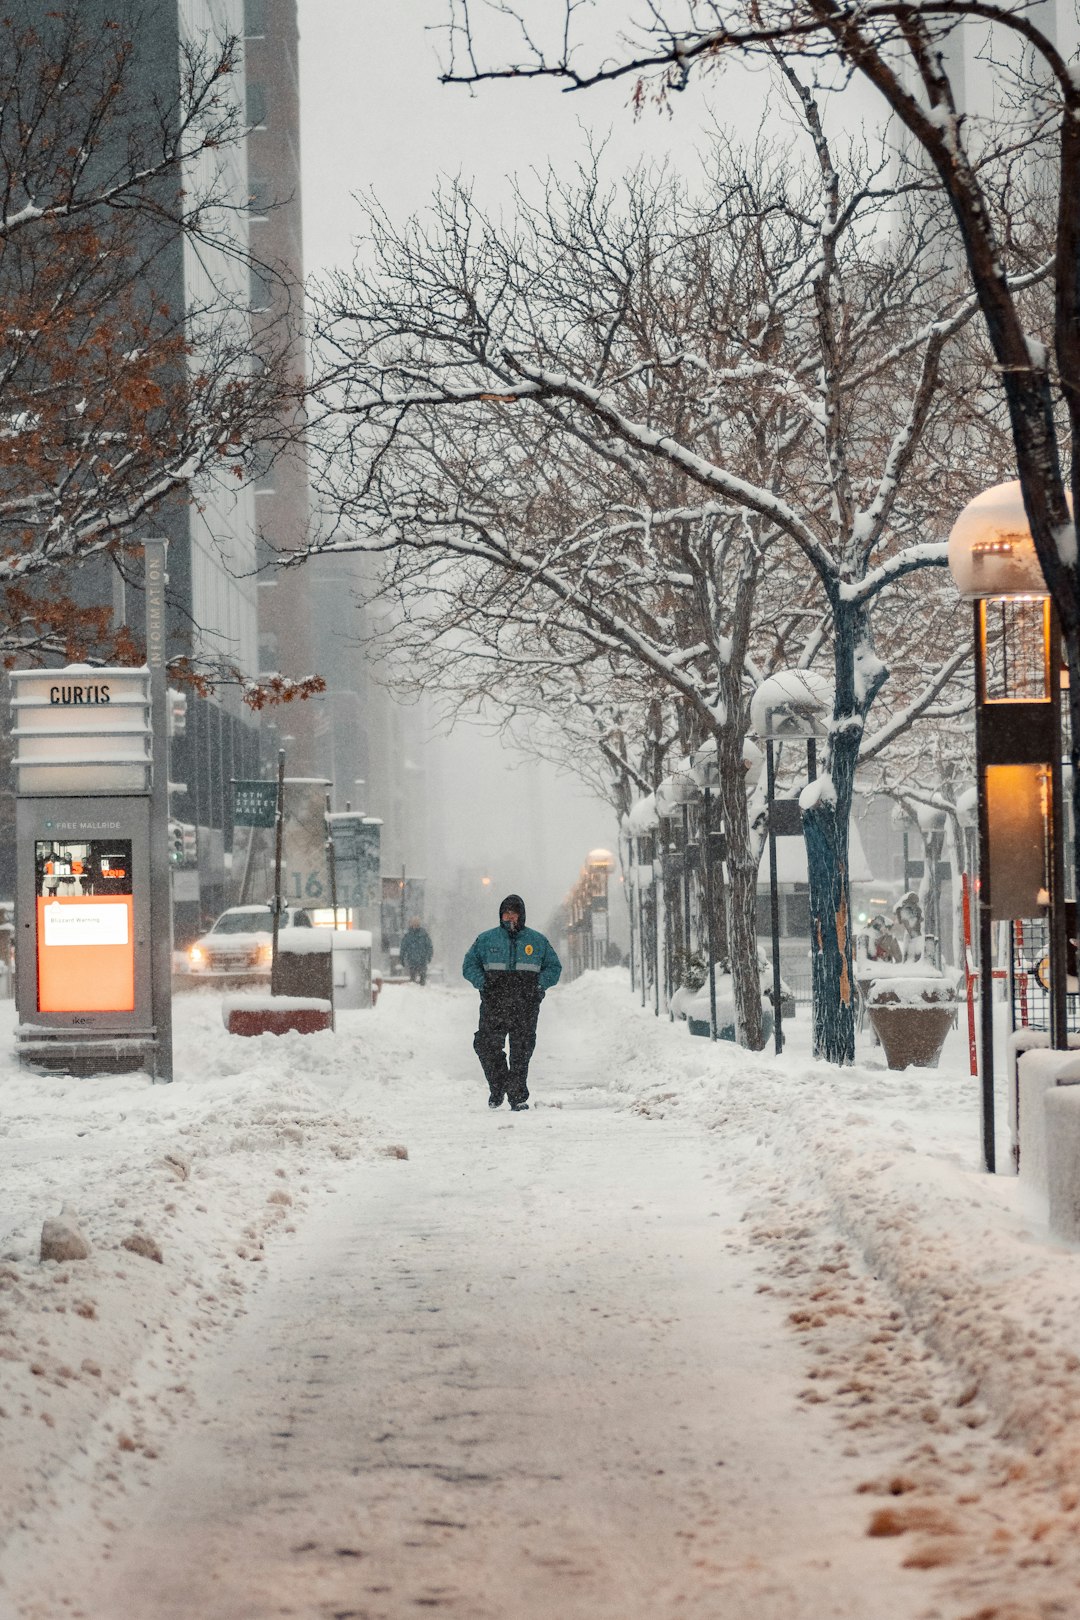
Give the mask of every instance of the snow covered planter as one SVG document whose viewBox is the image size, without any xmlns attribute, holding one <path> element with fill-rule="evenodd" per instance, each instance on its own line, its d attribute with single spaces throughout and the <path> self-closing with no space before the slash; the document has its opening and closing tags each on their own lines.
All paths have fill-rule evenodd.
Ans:
<svg viewBox="0 0 1080 1620">
<path fill-rule="evenodd" d="M 266 1033 L 280 1035 L 292 1032 L 310 1034 L 333 1028 L 333 1010 L 331 1001 L 313 998 L 278 996 L 224 998 L 222 1008 L 223 1020 L 230 1035 L 254 1036 Z"/>
<path fill-rule="evenodd" d="M 954 981 L 923 963 L 873 963 L 866 994 L 867 1008 L 872 1026 L 884 1050 L 888 1067 L 897 1070 L 912 1066 L 936 1068 L 948 1030 L 956 1025 L 958 1003 Z"/>
<path fill-rule="evenodd" d="M 709 989 L 707 980 L 696 988 L 681 987 L 673 993 L 669 1006 L 673 1017 L 687 1020 L 690 1035 L 709 1037 L 711 1032 L 711 1010 Z M 732 1041 L 737 1040 L 733 978 L 718 963 L 715 968 L 717 1039 Z M 762 1008 L 762 1037 L 767 1041 L 772 1032 L 773 1022 L 772 1015 L 768 1008 Z"/>
</svg>

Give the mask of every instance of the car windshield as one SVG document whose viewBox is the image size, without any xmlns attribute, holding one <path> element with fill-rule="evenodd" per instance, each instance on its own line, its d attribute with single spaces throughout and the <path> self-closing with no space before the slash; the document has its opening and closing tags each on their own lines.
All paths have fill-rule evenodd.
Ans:
<svg viewBox="0 0 1080 1620">
<path fill-rule="evenodd" d="M 216 934 L 231 934 L 272 931 L 272 919 L 269 908 L 256 910 L 232 912 L 227 912 L 217 919 L 211 931 Z"/>
</svg>

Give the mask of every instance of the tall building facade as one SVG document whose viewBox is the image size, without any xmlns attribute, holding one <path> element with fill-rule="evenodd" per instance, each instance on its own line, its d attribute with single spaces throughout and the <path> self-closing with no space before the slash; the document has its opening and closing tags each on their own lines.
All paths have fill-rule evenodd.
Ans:
<svg viewBox="0 0 1080 1620">
<path fill-rule="evenodd" d="M 251 712 L 235 684 L 223 682 L 208 696 L 189 691 L 170 741 L 170 811 L 174 820 L 197 828 L 198 863 L 174 871 L 174 924 L 181 945 L 236 898 L 238 874 L 233 872 L 232 780 L 270 775 L 283 746 L 289 776 L 326 778 L 337 810 L 349 805 L 383 820 L 383 871 L 438 883 L 444 863 L 438 847 L 438 748 L 430 743 L 426 712 L 394 703 L 362 649 L 361 560 L 335 556 L 300 567 L 283 565 L 282 556 L 306 548 L 311 534 L 311 493 L 303 441 L 264 453 L 249 484 L 225 477 L 155 513 L 151 531 L 168 539 L 169 653 L 233 665 L 243 677 L 322 675 L 328 685 L 324 696 Z M 261 343 L 284 355 L 299 385 L 306 371 L 297 0 L 161 0 L 138 14 L 134 43 L 138 92 L 152 106 L 178 103 L 185 47 L 235 36 L 243 45 L 223 86 L 248 130 L 244 140 L 202 156 L 184 178 L 189 196 L 216 191 L 227 204 L 218 221 L 237 251 L 227 252 L 175 236 L 154 259 L 155 293 L 195 331 L 207 311 L 236 324 L 242 347 Z M 119 571 L 105 557 L 80 569 L 79 593 L 87 603 L 112 603 L 114 621 L 140 635 L 144 624 L 135 536 Z M 112 15 L 108 0 L 76 0 L 83 14 Z M 10 876 L 0 848 L 0 898 L 10 891 Z M 364 923 L 378 931 L 381 909 L 376 901 Z"/>
<path fill-rule="evenodd" d="M 246 143 L 249 245 L 252 256 L 251 305 L 254 334 L 273 348 L 285 350 L 298 384 L 305 377 L 306 349 L 303 309 L 304 262 L 303 258 L 297 0 L 243 0 L 243 18 L 246 108 L 249 131 Z M 303 551 L 310 538 L 310 496 L 306 455 L 301 441 L 268 462 L 255 481 L 255 506 L 258 552 L 259 672 L 298 677 L 322 672 L 315 655 L 309 569 L 283 566 L 276 560 L 283 553 Z M 288 774 L 306 776 L 320 774 L 315 741 L 316 715 L 309 701 L 282 707 L 266 724 L 266 741 L 286 747 Z"/>
<path fill-rule="evenodd" d="M 235 881 L 231 882 L 231 778 L 272 773 L 280 746 L 289 776 L 325 778 L 338 811 L 348 805 L 382 819 L 383 872 L 424 879 L 433 891 L 441 876 L 436 760 L 424 707 L 402 708 L 389 695 L 361 644 L 366 627 L 360 602 L 363 561 L 343 555 L 291 567 L 280 559 L 305 548 L 311 537 L 311 492 L 304 443 L 298 438 L 288 450 L 265 458 L 252 485 L 233 493 L 218 491 L 177 517 L 176 569 L 172 570 L 178 624 L 193 625 L 202 646 L 230 650 L 246 674 L 322 675 L 327 689 L 321 697 L 265 709 L 257 721 L 230 690 L 189 704 L 187 736 L 174 739 L 172 777 L 187 789 L 174 795 L 174 815 L 199 827 L 199 872 L 177 872 L 177 932 L 235 899 Z M 205 260 L 185 250 L 183 281 L 193 308 L 214 290 L 202 280 L 208 276 L 249 311 L 252 337 L 285 354 L 299 384 L 308 367 L 305 326 L 297 0 L 179 0 L 174 40 L 165 45 L 166 21 L 159 12 L 151 26 L 162 35 L 162 57 L 178 62 L 180 41 L 213 32 L 243 36 L 243 53 L 231 92 L 242 99 L 248 132 L 244 144 L 223 155 L 225 190 L 248 205 L 237 224 L 249 255 L 247 296 L 236 283 L 236 264 Z M 377 906 L 362 921 L 380 933 Z M 198 883 L 198 899 L 184 892 Z"/>
<path fill-rule="evenodd" d="M 256 583 L 256 496 L 252 489 L 225 477 L 201 487 L 196 501 L 176 497 L 156 511 L 145 532 L 168 540 L 168 647 L 170 655 L 227 663 L 247 679 L 258 670 L 258 595 Z M 198 866 L 173 874 L 177 938 L 191 935 L 230 901 L 231 779 L 256 774 L 259 768 L 259 725 L 234 684 L 223 683 L 209 696 L 189 694 L 185 716 L 170 744 L 170 808 L 173 818 L 197 827 Z M 143 10 L 134 21 L 130 69 L 132 97 L 151 116 L 180 102 L 184 50 L 243 32 L 242 0 L 176 0 Z M 197 249 L 178 233 L 162 239 L 156 226 L 146 225 L 153 238 L 151 294 L 192 331 L 211 308 L 217 321 L 232 321 L 241 349 L 250 332 L 249 296 L 243 256 L 201 242 Z M 138 535 L 131 535 L 130 551 L 122 549 L 118 568 L 105 556 L 82 562 L 73 581 L 74 595 L 85 604 L 111 605 L 114 621 L 141 637 L 144 626 Z M 219 217 L 240 250 L 247 248 L 247 154 L 241 143 L 201 157 L 183 178 L 189 197 L 214 188 L 235 205 Z M 245 70 L 241 60 L 220 88 L 242 115 L 245 101 Z M 112 20 L 116 9 L 105 0 L 78 0 L 80 18 L 90 24 Z M 10 894 L 14 852 L 5 847 L 0 890 Z"/>
<path fill-rule="evenodd" d="M 222 478 L 201 489 L 198 500 L 177 501 L 156 527 L 169 538 L 170 652 L 222 660 L 250 678 L 258 671 L 258 592 L 256 580 L 256 495 L 251 486 Z M 259 725 L 234 684 L 222 683 L 208 696 L 189 695 L 184 725 L 176 727 L 170 743 L 170 808 L 174 819 L 197 827 L 198 866 L 174 872 L 174 922 L 178 941 L 195 933 L 231 900 L 232 779 L 259 773 Z M 237 337 L 250 339 L 251 322 L 248 277 L 243 255 L 248 246 L 248 223 L 244 208 L 248 193 L 248 160 L 244 142 L 202 156 L 185 180 L 193 194 L 215 188 L 231 204 L 226 223 L 240 255 L 177 239 L 170 250 L 188 324 L 195 328 L 206 309 L 237 324 Z M 183 47 L 243 33 L 243 0 L 181 0 L 143 12 L 138 26 L 141 71 L 157 80 L 158 94 L 173 101 L 178 91 Z M 224 89 L 242 115 L 246 104 L 245 64 L 241 58 Z"/>
</svg>

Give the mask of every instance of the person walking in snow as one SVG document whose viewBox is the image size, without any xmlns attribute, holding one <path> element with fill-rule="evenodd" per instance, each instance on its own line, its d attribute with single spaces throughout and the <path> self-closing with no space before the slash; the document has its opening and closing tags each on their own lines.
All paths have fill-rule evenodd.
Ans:
<svg viewBox="0 0 1080 1620">
<path fill-rule="evenodd" d="M 402 937 L 399 950 L 400 963 L 408 973 L 412 982 L 426 983 L 427 970 L 433 955 L 433 946 L 430 936 L 423 926 L 419 917 L 414 917 Z"/>
<path fill-rule="evenodd" d="M 547 990 L 558 982 L 563 967 L 553 947 L 543 934 L 526 927 L 526 908 L 520 896 L 511 893 L 499 906 L 499 926 L 481 933 L 463 959 L 463 975 L 480 993 L 480 1019 L 473 1043 L 489 1086 L 489 1107 L 498 1108 L 506 1096 L 513 1111 L 528 1109 L 527 1069 L 535 1046 L 539 1006 Z M 509 1040 L 509 1062 L 504 1050 Z"/>
</svg>

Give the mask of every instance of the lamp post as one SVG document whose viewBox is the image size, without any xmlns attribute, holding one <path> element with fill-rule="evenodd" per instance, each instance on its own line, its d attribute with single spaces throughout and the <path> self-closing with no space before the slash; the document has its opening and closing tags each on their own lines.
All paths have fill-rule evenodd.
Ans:
<svg viewBox="0 0 1080 1620">
<path fill-rule="evenodd" d="M 776 837 L 802 834 L 802 818 L 798 798 L 775 798 L 776 773 L 775 744 L 790 740 L 806 741 L 808 782 L 816 779 L 817 738 L 826 734 L 826 719 L 831 709 L 832 688 L 826 677 L 809 670 L 794 669 L 773 674 L 758 686 L 751 703 L 751 724 L 765 744 L 772 967 L 772 991 L 775 1053 L 780 1054 L 783 1050 L 778 878 Z"/>
<path fill-rule="evenodd" d="M 1049 898 L 1051 1044 L 1059 1050 L 1067 1046 L 1066 953 L 1060 711 L 1060 632 L 1031 538 L 1018 482 L 1000 484 L 976 497 L 960 513 L 949 537 L 949 566 L 961 597 L 973 603 L 976 704 L 976 751 L 979 837 L 978 928 L 980 957 L 981 1115 L 984 1169 L 996 1170 L 993 1074 L 992 922 L 1036 915 L 1043 890 Z"/>
</svg>

